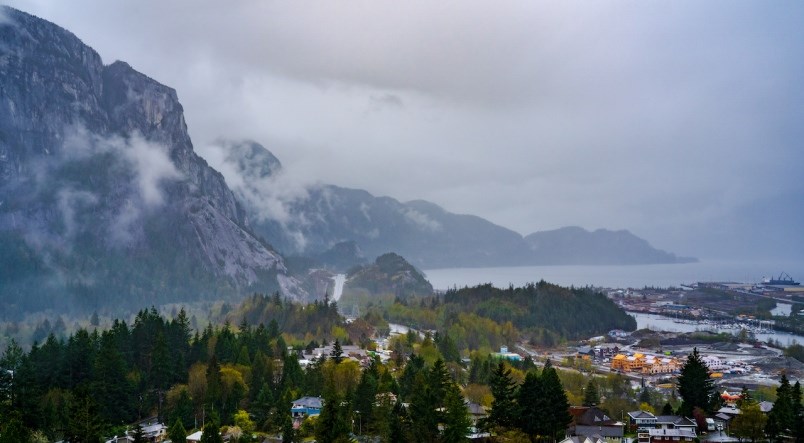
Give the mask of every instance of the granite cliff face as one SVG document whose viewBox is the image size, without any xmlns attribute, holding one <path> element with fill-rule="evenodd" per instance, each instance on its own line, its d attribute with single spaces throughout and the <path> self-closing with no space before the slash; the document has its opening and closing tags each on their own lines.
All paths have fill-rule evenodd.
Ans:
<svg viewBox="0 0 804 443">
<path fill-rule="evenodd" d="M 271 246 L 251 233 L 246 213 L 221 176 L 194 152 L 175 90 L 154 81 L 121 61 L 105 66 L 97 53 L 68 31 L 30 15 L 3 6 L 7 21 L 0 24 L 0 259 L 0 310 L 11 315 L 32 309 L 74 307 L 96 308 L 100 302 L 109 303 L 109 296 L 134 307 L 154 303 L 231 295 L 250 290 L 279 290 L 288 297 L 306 296 L 296 280 L 289 276 L 282 258 Z"/>
</svg>

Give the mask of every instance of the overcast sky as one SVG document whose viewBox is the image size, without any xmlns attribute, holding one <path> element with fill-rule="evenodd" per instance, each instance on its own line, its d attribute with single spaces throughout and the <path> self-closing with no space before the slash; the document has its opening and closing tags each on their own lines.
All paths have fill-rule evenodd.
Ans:
<svg viewBox="0 0 804 443">
<path fill-rule="evenodd" d="M 21 1 L 6 2 L 69 29 L 101 54 L 106 64 L 118 59 L 177 90 L 197 152 L 212 158 L 211 142 L 218 138 L 252 138 L 269 148 L 299 182 L 322 182 L 363 189 L 402 200 L 426 199 L 454 212 L 475 214 L 524 234 L 568 225 L 631 230 L 656 246 L 683 255 L 728 258 L 784 257 L 804 261 L 804 1 L 636 1 L 608 2 L 332 1 L 326 2 L 109 0 Z"/>
</svg>

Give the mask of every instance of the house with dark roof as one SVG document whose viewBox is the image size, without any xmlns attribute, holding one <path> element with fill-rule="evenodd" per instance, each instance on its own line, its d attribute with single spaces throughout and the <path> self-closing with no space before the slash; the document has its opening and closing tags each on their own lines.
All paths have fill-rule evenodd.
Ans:
<svg viewBox="0 0 804 443">
<path fill-rule="evenodd" d="M 320 397 L 302 397 L 292 402 L 291 413 L 294 418 L 300 418 L 298 417 L 319 415 L 323 405 L 323 399 Z"/>
<path fill-rule="evenodd" d="M 675 415 L 656 416 L 656 428 L 663 429 L 691 429 L 694 433 L 697 428 L 696 422 L 689 418 Z"/>
<path fill-rule="evenodd" d="M 568 436 L 563 440 L 558 443 L 606 443 L 602 438 L 586 436 Z"/>
<path fill-rule="evenodd" d="M 588 407 L 582 407 L 572 406 L 569 411 L 572 417 L 572 422 L 567 431 L 567 436 L 582 436 L 602 440 L 608 443 L 622 443 L 624 434 L 624 424 L 611 418 L 603 411 L 596 406 Z"/>
<path fill-rule="evenodd" d="M 628 413 L 629 421 L 629 425 L 630 429 L 640 431 L 644 431 L 648 429 L 656 427 L 656 416 L 649 412 L 640 410 L 638 411 L 633 411 Z"/>
<path fill-rule="evenodd" d="M 692 442 L 696 437 L 695 430 L 684 427 L 680 428 L 663 428 L 649 429 L 644 432 L 638 433 L 638 443 L 675 443 Z"/>
</svg>

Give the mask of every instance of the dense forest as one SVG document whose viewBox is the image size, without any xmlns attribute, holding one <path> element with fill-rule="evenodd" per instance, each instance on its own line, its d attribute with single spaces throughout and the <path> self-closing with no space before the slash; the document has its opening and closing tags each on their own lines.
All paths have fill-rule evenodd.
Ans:
<svg viewBox="0 0 804 443">
<path fill-rule="evenodd" d="M 427 330 L 438 330 L 455 342 L 455 346 L 465 355 L 474 350 L 495 351 L 502 345 L 512 346 L 519 341 L 527 341 L 534 345 L 552 347 L 566 340 L 576 340 L 604 334 L 613 329 L 635 330 L 637 322 L 603 294 L 588 288 L 565 288 L 542 281 L 517 288 L 511 286 L 505 289 L 495 288 L 490 284 L 448 290 L 445 294 L 428 297 L 394 297 L 390 296 L 350 297 L 344 296 L 343 303 L 351 303 L 362 307 L 363 311 L 386 321 L 408 325 Z"/>
<path fill-rule="evenodd" d="M 473 351 L 469 360 L 462 358 L 455 341 L 447 331 L 421 334 L 412 331 L 388 339 L 389 358 L 385 361 L 371 351 L 379 344 L 375 340 L 360 342 L 364 356 L 356 359 L 343 348 L 357 336 L 376 338 L 369 324 L 377 321 L 375 310 L 348 324 L 337 312 L 337 304 L 329 301 L 298 305 L 274 296 L 253 295 L 238 306 L 222 310 L 220 323 L 194 331 L 184 309 L 168 319 L 152 309 L 140 311 L 131 324 L 116 319 L 108 329 L 80 329 L 63 339 L 52 334 L 26 351 L 12 341 L 0 358 L 0 443 L 48 442 L 61 439 L 71 442 L 98 442 L 113 435 L 121 435 L 142 418 L 153 417 L 168 425 L 171 440 L 180 441 L 193 430 L 203 430 L 205 441 L 220 441 L 219 431 L 239 442 L 260 441 L 271 434 L 289 443 L 313 438 L 321 442 L 349 441 L 356 435 L 370 436 L 374 442 L 463 442 L 471 432 L 489 432 L 498 441 L 550 441 L 562 435 L 569 422 L 567 405 L 597 404 L 614 417 L 635 409 L 673 411 L 692 404 L 680 388 L 681 398 L 663 395 L 649 387 L 635 391 L 621 374 L 596 375 L 578 358 L 555 362 L 574 371 L 556 370 L 548 359 L 541 368 L 529 356 L 521 361 L 503 361 L 488 353 Z M 774 411 L 768 417 L 769 432 L 785 433 L 801 423 L 800 388 L 782 381 Z M 307 418 L 291 417 L 292 400 L 305 396 L 322 397 L 321 415 Z M 328 343 L 328 351 L 307 364 L 300 355 Z M 487 408 L 485 417 L 474 416 L 468 411 L 471 403 Z M 709 392 L 711 388 L 690 388 L 690 392 Z M 707 403 L 705 413 L 718 407 Z M 447 296 L 458 297 L 461 290 Z"/>
<path fill-rule="evenodd" d="M 118 320 L 106 331 L 80 329 L 64 340 L 50 334 L 43 344 L 36 343 L 27 352 L 13 342 L 2 354 L 0 384 L 0 441 L 46 441 L 95 442 L 112 435 L 121 435 L 130 423 L 151 415 L 170 425 L 170 435 L 179 438 L 193 429 L 222 430 L 239 436 L 238 441 L 252 441 L 254 433 L 280 433 L 287 442 L 315 435 L 318 441 L 338 441 L 352 431 L 377 435 L 384 441 L 435 442 L 463 441 L 472 425 L 464 398 L 470 390 L 487 385 L 493 376 L 491 359 L 473 362 L 471 371 L 461 367 L 453 354 L 447 362 L 438 349 L 444 339 L 410 334 L 397 338 L 407 347 L 384 364 L 376 357 L 360 363 L 344 355 L 339 337 L 335 339 L 331 352 L 303 369 L 297 355 L 309 333 L 301 325 L 307 322 L 330 327 L 317 337 L 324 345 L 343 324 L 334 303 L 293 304 L 274 297 L 255 295 L 227 314 L 246 313 L 236 328 L 227 323 L 193 332 L 184 309 L 168 320 L 152 309 L 140 311 L 131 325 Z M 320 417 L 292 426 L 290 408 L 292 399 L 305 396 L 323 396 L 324 404 Z M 535 364 L 530 359 L 517 365 L 517 372 L 538 374 Z M 557 377 L 551 376 L 558 385 L 556 392 L 564 392 Z M 353 420 L 358 419 L 359 431 L 353 430 Z M 319 343 L 312 341 L 307 350 Z"/>
</svg>

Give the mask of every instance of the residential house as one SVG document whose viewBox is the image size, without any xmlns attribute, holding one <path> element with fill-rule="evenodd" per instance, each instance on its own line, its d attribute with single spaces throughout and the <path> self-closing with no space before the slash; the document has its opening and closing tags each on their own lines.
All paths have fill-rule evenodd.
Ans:
<svg viewBox="0 0 804 443">
<path fill-rule="evenodd" d="M 567 430 L 567 436 L 596 436 L 608 443 L 622 443 L 624 434 L 624 424 L 611 418 L 603 411 L 595 406 L 589 407 L 582 407 L 572 406 L 569 411 L 572 418 L 572 422 Z"/>
<path fill-rule="evenodd" d="M 687 428 L 658 428 L 654 429 L 649 429 L 644 432 L 638 433 L 638 443 L 675 443 L 692 442 L 696 437 L 695 431 Z"/>
<path fill-rule="evenodd" d="M 624 431 L 622 425 L 613 425 L 607 426 L 603 425 L 595 426 L 591 426 L 577 425 L 574 430 L 574 436 L 589 436 L 594 437 L 599 440 L 602 440 L 606 443 L 624 443 Z"/>
<path fill-rule="evenodd" d="M 143 436 L 145 440 L 150 443 L 161 443 L 167 439 L 167 427 L 161 423 L 154 417 L 153 418 L 141 421 L 135 424 L 135 428 L 129 430 L 122 436 L 116 436 L 106 441 L 106 443 L 129 443 L 134 441 L 134 435 L 137 424 L 142 427 Z"/>
<path fill-rule="evenodd" d="M 656 416 L 656 428 L 661 429 L 687 429 L 695 432 L 697 428 L 696 422 L 688 418 L 674 415 L 669 415 L 665 416 Z"/>
<path fill-rule="evenodd" d="M 319 415 L 323 405 L 323 399 L 320 397 L 308 397 L 310 396 L 297 399 L 292 402 L 291 413 L 294 419 L 302 417 Z"/>
<path fill-rule="evenodd" d="M 467 408 L 469 412 L 470 419 L 472 423 L 469 429 L 470 434 L 466 437 L 471 440 L 480 440 L 485 441 L 490 435 L 490 433 L 481 431 L 479 427 L 480 421 L 488 416 L 487 409 L 483 406 L 474 402 L 466 401 Z"/>
<path fill-rule="evenodd" d="M 656 428 L 656 416 L 650 412 L 639 410 L 639 411 L 628 412 L 629 422 L 630 427 L 632 430 L 643 431 L 652 428 Z"/>
<path fill-rule="evenodd" d="M 605 441 L 602 437 L 596 436 L 568 436 L 563 440 L 558 443 L 605 443 Z"/>
</svg>

